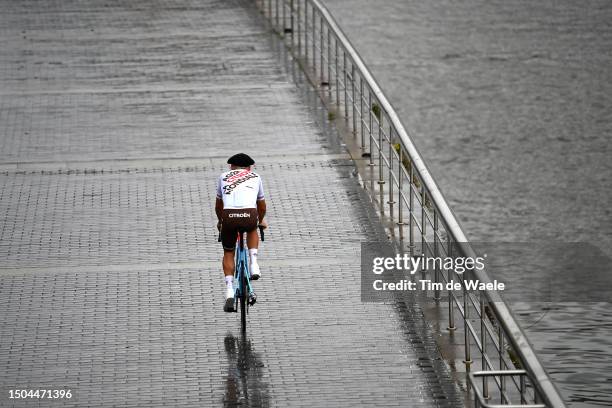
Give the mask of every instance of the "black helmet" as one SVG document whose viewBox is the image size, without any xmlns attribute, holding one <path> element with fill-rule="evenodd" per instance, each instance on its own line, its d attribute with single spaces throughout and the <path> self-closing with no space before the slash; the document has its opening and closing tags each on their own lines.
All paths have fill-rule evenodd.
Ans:
<svg viewBox="0 0 612 408">
<path fill-rule="evenodd" d="M 255 162 L 251 157 L 244 153 L 238 153 L 229 158 L 227 162 L 228 164 L 237 166 L 238 167 L 249 167 L 256 163 Z"/>
</svg>

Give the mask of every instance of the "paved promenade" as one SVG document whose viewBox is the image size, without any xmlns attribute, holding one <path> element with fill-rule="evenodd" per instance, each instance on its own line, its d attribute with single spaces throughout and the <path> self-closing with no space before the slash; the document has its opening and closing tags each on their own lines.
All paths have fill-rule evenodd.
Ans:
<svg viewBox="0 0 612 408">
<path fill-rule="evenodd" d="M 459 407 L 462 399 L 438 355 L 432 335 L 417 305 L 360 303 L 359 242 L 378 238 L 382 232 L 353 172 L 352 162 L 319 119 L 325 115 L 312 106 L 313 96 L 295 83 L 251 2 L 235 0 L 135 1 L 0 0 L 0 34 L 0 407 L 163 407 L 251 406 L 256 407 L 352 407 L 356 406 Z M 215 179 L 229 155 L 243 150 L 255 158 L 267 192 L 270 229 L 260 251 L 263 278 L 254 284 L 259 301 L 250 314 L 247 338 L 240 337 L 238 315 L 222 313 L 223 285 L 213 209 Z M 9 400 L 9 389 L 43 389 L 71 389 L 72 400 Z"/>
</svg>

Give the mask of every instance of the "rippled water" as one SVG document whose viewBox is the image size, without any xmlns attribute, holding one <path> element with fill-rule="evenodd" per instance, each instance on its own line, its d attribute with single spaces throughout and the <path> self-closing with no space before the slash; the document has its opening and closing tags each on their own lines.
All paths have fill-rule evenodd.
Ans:
<svg viewBox="0 0 612 408">
<path fill-rule="evenodd" d="M 386 0 L 382 3 L 363 0 L 325 0 L 328 6 L 368 65 L 409 130 L 444 193 L 471 239 L 480 241 L 567 242 L 588 242 L 612 258 L 612 145 L 612 1 L 587 1 L 479 0 L 449 1 Z M 555 303 L 539 321 L 533 321 L 534 304 L 515 302 L 514 307 L 544 363 L 572 407 L 612 406 L 612 309 L 607 302 Z M 567 293 L 580 281 L 575 279 L 567 281 Z"/>
</svg>

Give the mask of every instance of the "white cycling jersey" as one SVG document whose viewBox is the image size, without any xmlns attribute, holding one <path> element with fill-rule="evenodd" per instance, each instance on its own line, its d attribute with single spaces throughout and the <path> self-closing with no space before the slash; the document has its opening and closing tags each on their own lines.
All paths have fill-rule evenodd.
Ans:
<svg viewBox="0 0 612 408">
<path fill-rule="evenodd" d="M 256 201 L 264 199 L 264 195 L 263 186 L 261 178 L 258 174 L 246 169 L 234 169 L 221 174 L 217 183 L 217 198 L 223 199 L 224 209 L 232 209 L 255 208 L 257 207 Z"/>
</svg>

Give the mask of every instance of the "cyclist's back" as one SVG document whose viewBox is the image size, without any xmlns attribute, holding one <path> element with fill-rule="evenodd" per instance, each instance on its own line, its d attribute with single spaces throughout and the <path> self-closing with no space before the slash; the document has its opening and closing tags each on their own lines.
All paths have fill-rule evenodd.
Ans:
<svg viewBox="0 0 612 408">
<path fill-rule="evenodd" d="M 238 168 L 222 173 L 219 177 L 217 188 L 217 198 L 223 199 L 224 209 L 256 208 L 256 200 L 264 200 L 263 185 L 260 176 L 248 168 Z"/>
</svg>

